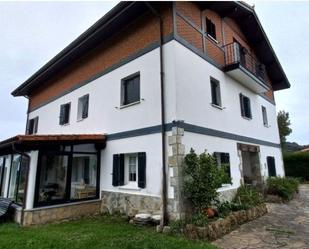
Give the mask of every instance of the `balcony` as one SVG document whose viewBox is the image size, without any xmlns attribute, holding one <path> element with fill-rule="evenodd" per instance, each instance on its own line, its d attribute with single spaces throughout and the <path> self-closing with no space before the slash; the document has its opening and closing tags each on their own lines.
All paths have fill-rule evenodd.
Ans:
<svg viewBox="0 0 309 249">
<path fill-rule="evenodd" d="M 261 63 L 254 57 L 243 47 L 237 42 L 233 42 L 224 46 L 225 60 L 225 69 L 226 73 L 246 87 L 257 93 L 261 93 L 266 92 L 271 88 L 268 82 L 265 66 Z"/>
</svg>

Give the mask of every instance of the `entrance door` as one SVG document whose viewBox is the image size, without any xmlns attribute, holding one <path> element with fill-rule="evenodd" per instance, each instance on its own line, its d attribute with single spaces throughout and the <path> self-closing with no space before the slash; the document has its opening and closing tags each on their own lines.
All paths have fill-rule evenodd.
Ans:
<svg viewBox="0 0 309 249">
<path fill-rule="evenodd" d="M 244 184 L 250 184 L 248 185 L 258 186 L 262 184 L 261 168 L 260 164 L 259 153 L 259 147 L 257 146 L 248 145 L 244 144 L 238 144 L 238 148 L 241 152 L 242 162 L 242 168 L 243 178 Z"/>
</svg>

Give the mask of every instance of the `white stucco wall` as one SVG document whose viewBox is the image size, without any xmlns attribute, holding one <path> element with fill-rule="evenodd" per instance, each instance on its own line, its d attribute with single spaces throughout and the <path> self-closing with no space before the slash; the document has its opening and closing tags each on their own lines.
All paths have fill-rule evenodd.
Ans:
<svg viewBox="0 0 309 249">
<path fill-rule="evenodd" d="M 240 135 L 264 140 L 275 143 L 279 143 L 279 137 L 276 116 L 276 111 L 275 106 L 268 101 L 243 86 L 231 78 L 225 73 L 189 50 L 179 43 L 175 41 L 174 45 L 176 69 L 177 95 L 177 119 L 183 120 L 187 123 L 214 129 Z M 213 107 L 211 101 L 210 76 L 220 81 L 221 95 L 223 110 Z M 252 119 L 250 120 L 244 119 L 241 115 L 239 96 L 240 92 L 250 98 L 251 103 Z M 262 104 L 267 110 L 269 127 L 268 128 L 263 125 L 262 111 L 261 108 Z"/>
<path fill-rule="evenodd" d="M 161 134 L 151 134 L 153 135 L 142 136 L 131 138 L 108 141 L 108 144 L 101 154 L 101 190 L 105 191 L 120 192 L 135 194 L 149 195 L 161 197 L 161 187 L 162 165 L 161 160 L 162 156 L 161 143 Z M 122 186 L 116 187 L 112 186 L 113 157 L 114 154 L 126 153 L 136 153 L 139 152 L 146 152 L 146 189 L 139 189 Z"/>
<path fill-rule="evenodd" d="M 225 139 L 204 135 L 187 132 L 185 132 L 183 139 L 183 143 L 185 146 L 186 153 L 189 153 L 192 147 L 195 151 L 195 152 L 199 154 L 207 150 L 208 153 L 212 154 L 215 152 L 222 152 L 229 153 L 230 157 L 230 166 L 232 181 L 232 186 L 221 189 L 225 189 L 236 188 L 240 186 L 241 175 L 240 171 L 241 163 L 241 154 L 238 154 L 237 145 L 238 142 L 243 143 L 240 141 L 236 141 Z M 266 159 L 267 156 L 271 156 L 275 157 L 276 171 L 278 176 L 284 176 L 284 172 L 282 159 L 281 152 L 280 148 L 252 144 L 260 147 L 260 158 L 261 172 L 262 176 L 268 176 L 268 171 Z"/>
</svg>

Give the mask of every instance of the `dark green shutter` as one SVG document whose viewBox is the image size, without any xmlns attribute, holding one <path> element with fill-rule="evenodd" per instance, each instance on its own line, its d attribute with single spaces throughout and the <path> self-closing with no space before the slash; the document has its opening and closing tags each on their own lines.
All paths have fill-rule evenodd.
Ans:
<svg viewBox="0 0 309 249">
<path fill-rule="evenodd" d="M 114 186 L 119 186 L 119 156 L 118 154 L 114 154 L 113 157 L 113 163 L 112 184 Z"/>
<path fill-rule="evenodd" d="M 124 185 L 124 154 L 114 154 L 113 157 L 113 172 L 112 185 L 115 186 L 120 186 Z"/>
<path fill-rule="evenodd" d="M 122 186 L 123 186 L 125 181 L 124 180 L 124 174 L 125 176 L 124 169 L 124 154 L 120 154 L 119 157 L 119 185 Z"/>
<path fill-rule="evenodd" d="M 145 188 L 146 186 L 146 154 L 145 152 L 142 152 L 138 153 L 138 187 L 141 188 Z"/>
<path fill-rule="evenodd" d="M 83 104 L 82 117 L 83 119 L 88 117 L 88 113 L 89 99 L 89 95 L 85 95 L 83 98 Z"/>
<path fill-rule="evenodd" d="M 248 99 L 248 110 L 249 118 L 252 118 L 251 106 L 251 102 L 249 98 Z"/>
<path fill-rule="evenodd" d="M 269 177 L 274 176 L 276 176 L 276 171 L 275 162 L 275 158 L 270 156 L 268 156 L 267 159 L 268 171 Z"/>
<path fill-rule="evenodd" d="M 244 105 L 243 100 L 243 96 L 240 92 L 239 96 L 240 98 L 240 106 L 241 112 L 241 116 L 245 116 Z"/>
<path fill-rule="evenodd" d="M 60 125 L 64 124 L 65 112 L 65 105 L 61 105 L 60 108 L 59 125 L 60 123 Z"/>
</svg>

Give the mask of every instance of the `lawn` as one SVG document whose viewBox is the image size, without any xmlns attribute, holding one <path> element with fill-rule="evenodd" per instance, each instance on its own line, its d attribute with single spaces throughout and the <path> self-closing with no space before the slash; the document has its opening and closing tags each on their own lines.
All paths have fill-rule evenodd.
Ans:
<svg viewBox="0 0 309 249">
<path fill-rule="evenodd" d="M 60 224 L 52 224 L 36 227 L 22 228 L 15 224 L 0 224 L 0 249 L 24 249 L 28 248 L 35 249 L 61 249 L 63 248 L 68 249 L 72 248 L 77 249 L 93 249 L 97 248 L 104 249 L 133 249 L 137 248 L 146 249 L 196 249 L 214 249 L 215 247 L 206 242 L 188 240 L 184 238 L 157 233 L 154 228 L 137 227 L 129 224 L 119 217 L 101 216 L 96 217 L 67 222 Z"/>
</svg>

